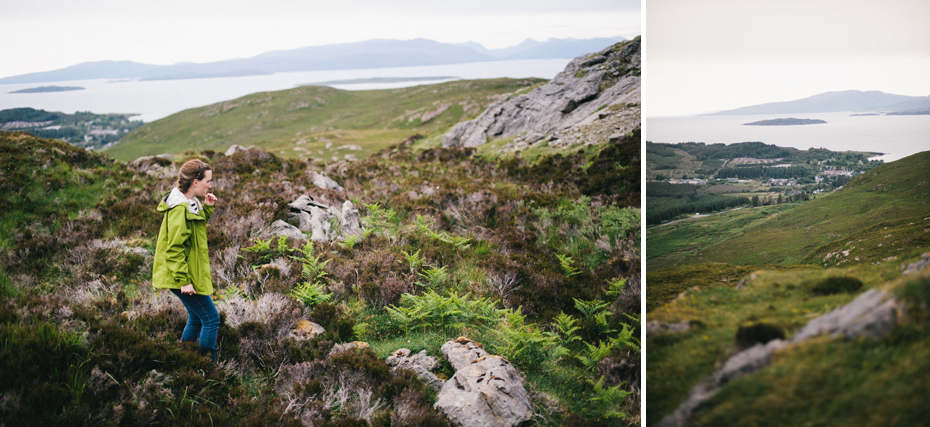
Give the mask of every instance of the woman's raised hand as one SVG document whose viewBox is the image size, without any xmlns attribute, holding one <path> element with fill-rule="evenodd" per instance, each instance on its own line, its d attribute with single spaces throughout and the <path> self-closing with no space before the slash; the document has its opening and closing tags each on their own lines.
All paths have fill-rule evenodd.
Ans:
<svg viewBox="0 0 930 427">
<path fill-rule="evenodd" d="M 217 197 L 212 193 L 208 193 L 205 197 L 205 204 L 209 205 L 213 205 L 217 201 Z"/>
</svg>

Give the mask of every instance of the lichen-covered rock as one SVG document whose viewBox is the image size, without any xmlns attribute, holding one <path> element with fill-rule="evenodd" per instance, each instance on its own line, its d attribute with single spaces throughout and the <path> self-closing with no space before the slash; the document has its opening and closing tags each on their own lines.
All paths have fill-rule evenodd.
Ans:
<svg viewBox="0 0 930 427">
<path fill-rule="evenodd" d="M 293 330 L 290 336 L 300 341 L 316 337 L 316 336 L 325 332 L 325 329 L 321 325 L 305 320 L 300 320 L 297 324 L 296 328 Z"/>
<path fill-rule="evenodd" d="M 452 425 L 474 427 L 506 427 L 515 426 L 531 419 L 533 415 L 528 393 L 525 388 L 523 379 L 514 367 L 506 360 L 498 356 L 485 356 L 456 371 L 453 377 L 443 385 L 434 407 L 446 416 Z"/>
<path fill-rule="evenodd" d="M 457 371 L 467 366 L 476 360 L 489 354 L 480 344 L 465 337 L 459 337 L 458 339 L 446 342 L 440 349 L 442 353 L 449 361 L 455 370 Z"/>
<path fill-rule="evenodd" d="M 640 101 L 640 39 L 636 38 L 572 60 L 561 73 L 548 83 L 526 94 L 499 101 L 491 105 L 475 119 L 457 124 L 442 139 L 442 147 L 474 147 L 484 144 L 490 138 L 501 138 L 521 134 L 527 134 L 522 138 L 527 145 L 542 140 L 542 135 L 549 134 L 578 125 L 585 126 L 613 114 L 613 110 L 601 109 L 609 105 L 638 105 Z M 625 134 L 639 126 L 639 119 L 626 125 L 608 130 L 608 134 Z"/>
<path fill-rule="evenodd" d="M 406 369 L 413 372 L 435 391 L 440 391 L 444 382 L 431 372 L 438 364 L 438 360 L 434 357 L 427 355 L 425 350 L 422 350 L 418 353 L 411 355 L 411 350 L 404 348 L 397 350 L 385 359 L 385 363 L 393 369 Z"/>
<path fill-rule="evenodd" d="M 321 173 L 314 171 L 309 171 L 308 174 L 311 180 L 312 184 L 320 188 L 340 191 L 344 191 L 343 187 L 333 180 L 325 175 Z"/>
</svg>

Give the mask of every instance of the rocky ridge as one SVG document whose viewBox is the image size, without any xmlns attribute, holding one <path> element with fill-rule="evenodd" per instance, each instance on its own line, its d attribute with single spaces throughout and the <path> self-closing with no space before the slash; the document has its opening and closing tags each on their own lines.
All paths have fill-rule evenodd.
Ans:
<svg viewBox="0 0 930 427">
<path fill-rule="evenodd" d="M 482 145 L 489 140 L 518 136 L 505 149 L 516 150 L 541 142 L 554 146 L 593 143 L 617 140 L 640 125 L 640 37 L 574 59 L 550 82 L 525 94 L 510 97 L 494 103 L 475 119 L 457 124 L 447 133 L 442 142 L 443 147 L 474 147 Z"/>
</svg>

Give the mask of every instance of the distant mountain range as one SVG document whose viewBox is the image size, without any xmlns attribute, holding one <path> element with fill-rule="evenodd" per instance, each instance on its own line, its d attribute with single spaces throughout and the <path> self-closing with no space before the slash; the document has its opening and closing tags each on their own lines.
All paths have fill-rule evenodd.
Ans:
<svg viewBox="0 0 930 427">
<path fill-rule="evenodd" d="M 930 96 L 920 97 L 890 94 L 879 91 L 868 91 L 848 90 L 846 91 L 828 92 L 802 99 L 792 101 L 768 103 L 717 112 L 708 115 L 744 115 L 767 114 L 782 114 L 877 111 L 901 114 L 915 114 L 930 111 Z"/>
<path fill-rule="evenodd" d="M 371 40 L 359 42 L 307 47 L 289 50 L 267 52 L 250 58 L 229 60 L 207 63 L 179 63 L 172 65 L 159 65 L 145 64 L 128 61 L 103 61 L 83 63 L 61 69 L 0 78 L 0 84 L 34 83 L 100 79 L 119 79 L 164 80 L 262 75 L 284 72 L 419 66 L 522 59 L 572 58 L 605 48 L 625 39 L 619 37 L 580 40 L 574 39 L 552 39 L 542 42 L 529 39 L 518 45 L 509 48 L 490 50 L 474 42 L 450 44 L 423 39 L 405 40 Z"/>
</svg>

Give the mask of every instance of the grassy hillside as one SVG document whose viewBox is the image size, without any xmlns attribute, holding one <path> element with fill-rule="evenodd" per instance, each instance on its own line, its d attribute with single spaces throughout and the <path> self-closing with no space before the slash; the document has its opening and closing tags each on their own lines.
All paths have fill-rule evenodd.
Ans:
<svg viewBox="0 0 930 427">
<path fill-rule="evenodd" d="M 925 306 L 908 314 L 910 319 L 884 339 L 850 341 L 822 338 L 779 352 L 771 365 L 758 372 L 727 384 L 694 421 L 696 425 L 914 425 L 915 416 L 928 416 L 926 405 L 907 396 L 924 395 L 930 375 L 930 364 L 923 355 L 930 343 L 927 311 Z M 930 294 L 930 279 L 925 278 L 913 285 L 912 279 L 901 278 L 901 262 L 889 262 L 877 266 L 869 264 L 825 269 L 796 268 L 790 271 L 760 270 L 735 276 L 746 280 L 741 291 L 735 287 L 736 280 L 686 291 L 680 299 L 649 311 L 646 320 L 662 322 L 698 321 L 688 332 L 653 335 L 647 339 L 648 421 L 652 426 L 677 407 L 696 383 L 709 375 L 736 351 L 735 338 L 739 326 L 762 323 L 776 327 L 788 337 L 810 320 L 854 299 L 860 292 L 889 283 L 900 290 L 912 285 L 924 295 Z M 863 283 L 861 291 L 823 295 L 811 290 L 826 277 L 855 277 Z M 689 266 L 689 281 L 714 282 L 721 272 L 744 268 L 740 266 Z M 920 252 L 911 249 L 902 254 L 901 261 L 912 262 Z M 650 273 L 649 288 L 654 284 Z"/>
<path fill-rule="evenodd" d="M 431 137 L 437 137 L 457 122 L 475 117 L 502 94 L 523 93 L 546 81 L 541 79 L 500 79 L 468 80 L 384 90 L 348 91 L 318 86 L 306 86 L 282 91 L 257 93 L 237 99 L 183 111 L 143 126 L 128 135 L 105 153 L 116 159 L 125 161 L 148 155 L 166 153 L 179 154 L 188 149 L 224 152 L 230 145 L 257 146 L 281 156 L 332 161 L 334 157 L 342 159 L 348 154 L 360 159 L 416 133 Z"/>
<path fill-rule="evenodd" d="M 481 159 L 470 149 L 418 149 L 413 137 L 356 162 L 332 162 L 324 169 L 304 160 L 253 149 L 230 156 L 210 151 L 189 155 L 211 164 L 218 203 L 207 229 L 216 300 L 223 314 L 218 343 L 220 364 L 214 365 L 196 354 L 196 347 L 178 342 L 187 316 L 176 297 L 150 288 L 151 267 L 160 216 L 154 211 L 159 197 L 171 189 L 172 178 L 158 175 L 165 160 L 130 167 L 107 157 L 27 134 L 0 133 L 3 238 L 0 255 L 0 418 L 8 425 L 301 425 L 301 416 L 317 425 L 440 426 L 447 422 L 432 406 L 437 396 L 412 374 L 389 372 L 383 358 L 401 346 L 439 356 L 439 345 L 464 334 L 510 360 L 526 377 L 536 425 L 637 425 L 639 421 L 639 221 L 639 157 L 638 134 L 584 155 L 544 158 L 535 166 L 513 159 L 500 162 Z M 350 199 L 359 206 L 365 237 L 305 245 L 295 241 L 257 238 L 273 221 L 286 218 L 286 204 L 304 193 L 333 206 Z M 300 341 L 288 336 L 299 320 L 313 320 L 327 329 L 322 336 Z M 315 168 L 345 186 L 345 193 L 313 187 L 307 172 Z M 370 350 L 328 358 L 335 343 L 368 341 Z M 291 389 L 278 389 L 285 370 L 308 378 Z M 445 361 L 435 372 L 444 380 L 454 373 Z"/>
<path fill-rule="evenodd" d="M 658 333 L 647 338 L 648 420 L 653 425 L 676 408 L 686 397 L 690 389 L 738 351 L 736 335 L 739 327 L 762 323 L 790 336 L 807 322 L 853 300 L 858 295 L 873 287 L 887 287 L 907 304 L 907 319 L 884 339 L 848 341 L 823 337 L 780 350 L 767 368 L 726 384 L 690 422 L 697 425 L 915 425 L 929 415 L 922 402 L 909 396 L 925 395 L 930 365 L 920 354 L 930 347 L 930 326 L 926 303 L 930 290 L 930 268 L 918 275 L 902 277 L 902 265 L 916 261 L 930 246 L 930 175 L 930 151 L 874 168 L 856 177 L 838 192 L 806 202 L 743 209 L 648 229 L 647 321 L 671 323 L 690 321 L 693 327 L 684 333 Z M 823 291 L 828 278 L 855 278 L 863 287 Z"/>
<path fill-rule="evenodd" d="M 677 265 L 711 262 L 724 262 L 746 265 L 781 264 L 809 264 L 828 265 L 879 261 L 894 257 L 905 247 L 922 246 L 928 239 L 916 232 L 927 226 L 926 218 L 930 215 L 930 177 L 925 173 L 930 167 L 930 152 L 923 152 L 873 169 L 856 177 L 839 191 L 801 204 L 748 207 L 729 213 L 685 221 L 671 225 L 653 227 L 648 230 L 650 272 Z M 829 259 L 823 258 L 831 252 L 835 254 Z"/>
</svg>

